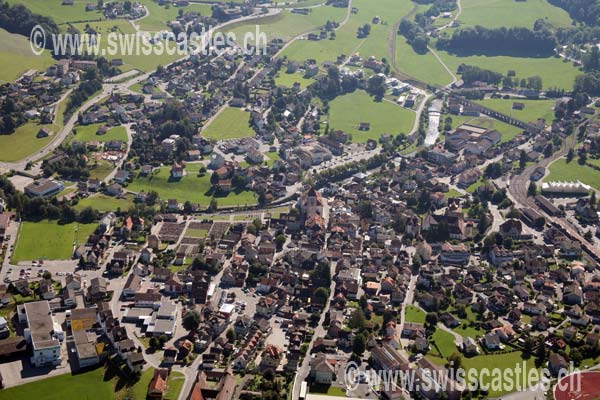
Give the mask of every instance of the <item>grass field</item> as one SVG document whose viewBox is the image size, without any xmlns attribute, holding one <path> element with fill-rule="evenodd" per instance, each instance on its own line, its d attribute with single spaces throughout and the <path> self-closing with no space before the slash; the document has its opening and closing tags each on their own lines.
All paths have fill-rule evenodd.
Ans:
<svg viewBox="0 0 600 400">
<path fill-rule="evenodd" d="M 288 41 L 298 35 L 313 31 L 324 25 L 328 20 L 341 22 L 344 18 L 346 13 L 346 9 L 323 6 L 315 9 L 307 15 L 294 14 L 286 10 L 276 15 L 229 25 L 223 30 L 233 33 L 239 42 L 242 41 L 246 32 L 255 32 L 257 23 L 260 25 L 260 32 L 267 34 L 267 42 L 272 40 L 278 38 Z"/>
<path fill-rule="evenodd" d="M 87 21 L 97 20 L 103 18 L 101 11 L 85 11 L 87 2 L 81 1 L 75 1 L 72 6 L 62 5 L 63 0 L 8 0 L 8 4 L 21 4 L 25 6 L 30 10 L 35 13 L 51 17 L 57 24 L 63 24 L 68 22 Z"/>
<path fill-rule="evenodd" d="M 461 325 L 453 329 L 457 333 L 464 337 L 468 336 L 474 339 L 479 336 L 483 336 L 486 332 L 484 330 L 475 326 L 470 325 L 471 322 L 475 323 L 479 321 L 477 321 L 477 315 L 472 311 L 471 307 L 466 307 L 467 318 L 463 320 Z M 463 325 L 467 325 L 464 328 Z"/>
<path fill-rule="evenodd" d="M 110 32 L 114 32 L 124 34 L 134 34 L 135 30 L 128 21 L 122 20 L 106 20 L 104 21 L 90 22 L 89 26 L 103 36 L 99 46 L 99 52 L 105 51 L 107 59 L 111 60 L 116 58 L 120 58 L 125 62 L 123 66 L 119 67 L 121 70 L 126 71 L 135 68 L 145 72 L 151 71 L 155 69 L 160 65 L 166 65 L 174 61 L 183 57 L 185 55 L 169 54 L 165 48 L 161 55 L 157 54 L 145 55 L 141 52 L 137 55 L 133 48 L 126 49 L 124 40 L 122 52 L 118 50 L 118 54 L 112 55 L 111 52 L 117 50 L 121 47 L 121 43 L 118 39 L 114 44 L 117 46 L 109 46 L 108 36 Z M 81 32 L 85 31 L 87 23 L 77 23 L 72 25 Z M 168 47 L 174 46 L 171 42 Z"/>
<path fill-rule="evenodd" d="M 183 7 L 176 7 L 169 3 L 168 6 L 162 6 L 153 0 L 139 0 L 140 3 L 144 5 L 148 10 L 150 14 L 137 22 L 141 30 L 151 32 L 165 30 L 169 30 L 167 23 L 176 20 L 180 9 L 182 9 L 186 12 L 190 11 L 197 12 L 205 16 L 210 16 L 212 12 L 210 4 L 193 4 Z"/>
<path fill-rule="evenodd" d="M 560 159 L 551 164 L 549 168 L 549 175 L 544 180 L 545 182 L 556 181 L 567 181 L 574 182 L 578 180 L 595 188 L 600 190 L 600 172 L 588 166 L 578 164 L 576 157 L 568 164 L 565 159 Z"/>
<path fill-rule="evenodd" d="M 562 59 L 553 57 L 543 58 L 533 58 L 502 56 L 493 56 L 477 55 L 462 57 L 457 56 L 444 51 L 437 51 L 438 54 L 451 70 L 456 72 L 460 64 L 474 65 L 481 68 L 491 70 L 506 75 L 509 70 L 515 70 L 517 78 L 525 78 L 538 75 L 542 78 L 544 88 L 556 87 L 568 90 L 572 90 L 575 79 L 581 72 L 569 62 L 564 62 Z"/>
<path fill-rule="evenodd" d="M 422 55 L 415 52 L 403 36 L 398 36 L 396 43 L 396 64 L 399 70 L 404 73 L 415 79 L 434 85 L 444 86 L 452 82 L 452 77 L 435 57 L 431 52 Z"/>
<path fill-rule="evenodd" d="M 202 229 L 194 229 L 188 228 L 185 232 L 184 236 L 194 238 L 206 238 L 208 235 L 208 230 Z"/>
<path fill-rule="evenodd" d="M 74 207 L 78 212 L 88 207 L 98 210 L 99 212 L 114 211 L 120 208 L 122 210 L 127 210 L 133 205 L 134 201 L 132 196 L 127 197 L 127 199 L 122 199 L 109 196 L 100 193 L 84 199 L 79 200 L 78 204 Z"/>
<path fill-rule="evenodd" d="M 115 164 L 109 161 L 105 160 L 95 160 L 93 159 L 87 164 L 91 179 L 95 179 L 104 180 L 115 168 Z"/>
<path fill-rule="evenodd" d="M 488 129 L 494 129 L 499 131 L 502 134 L 501 143 L 509 141 L 518 135 L 522 133 L 522 129 L 505 123 L 486 116 L 475 117 L 469 116 L 459 116 L 451 115 L 453 129 L 454 129 L 462 124 L 469 124 L 479 126 Z M 447 116 L 445 115 L 442 118 L 442 120 Z"/>
<path fill-rule="evenodd" d="M 48 127 L 56 135 L 59 129 L 56 125 L 43 125 L 29 122 L 17 128 L 15 132 L 9 135 L 0 135 L 0 161 L 11 162 L 17 161 L 37 152 L 53 140 L 53 136 L 42 138 L 37 138 L 37 134 L 42 127 Z"/>
<path fill-rule="evenodd" d="M 401 2 L 394 0 L 380 0 L 376 1 L 362 0 L 356 0 L 351 4 L 359 10 L 356 14 L 351 14 L 348 22 L 336 31 L 336 40 L 306 41 L 296 41 L 282 53 L 290 59 L 302 61 L 311 58 L 315 59 L 320 63 L 327 61 L 335 61 L 337 57 L 342 54 L 347 56 L 358 51 L 363 58 L 374 56 L 380 59 L 385 57 L 389 60 L 391 56 L 389 41 L 390 35 L 395 35 L 394 25 L 398 20 L 410 12 L 413 7 L 412 2 L 405 1 Z M 365 38 L 357 38 L 357 29 L 367 23 L 371 24 L 371 33 Z M 372 19 L 378 15 L 383 21 L 379 24 L 372 24 Z"/>
<path fill-rule="evenodd" d="M 476 102 L 497 111 L 521 120 L 525 122 L 534 122 L 539 118 L 545 119 L 548 124 L 554 119 L 554 113 L 553 109 L 555 102 L 554 100 L 536 100 L 514 99 L 488 99 Z M 514 102 L 520 102 L 525 104 L 525 108 L 522 110 L 513 110 L 512 107 Z"/>
<path fill-rule="evenodd" d="M 148 192 L 152 190 L 156 191 L 163 200 L 171 199 L 175 198 L 180 202 L 190 201 L 207 207 L 214 196 L 218 203 L 219 207 L 245 205 L 251 205 L 256 203 L 256 198 L 254 193 L 250 191 L 232 192 L 225 197 L 215 196 L 212 190 L 210 182 L 210 172 L 201 177 L 198 176 L 199 164 L 188 164 L 186 170 L 188 174 L 180 180 L 170 180 L 170 167 L 162 167 L 157 174 L 153 174 L 147 177 L 138 177 L 129 185 L 128 189 L 134 192 L 144 191 Z"/>
<path fill-rule="evenodd" d="M 341 96 L 330 102 L 330 108 L 329 123 L 330 129 L 340 129 L 353 135 L 353 142 L 365 142 L 369 139 L 373 139 L 377 140 L 382 135 L 387 133 L 395 135 L 399 133 L 409 133 L 413 126 L 416 113 L 392 103 L 385 101 L 378 103 L 364 91 L 355 91 L 355 92 Z M 360 122 L 369 122 L 371 126 L 369 131 L 359 131 L 358 128 Z"/>
<path fill-rule="evenodd" d="M 85 242 L 90 234 L 93 233 L 97 226 L 96 224 L 86 224 L 88 225 L 73 223 L 64 225 L 60 225 L 53 221 L 42 221 L 38 222 L 23 222 L 20 229 L 15 252 L 12 259 L 12 262 L 35 260 L 39 259 L 56 260 L 67 260 L 71 258 L 74 243 L 80 244 Z"/>
<path fill-rule="evenodd" d="M 20 160 L 35 153 L 52 141 L 53 136 L 42 138 L 37 138 L 37 134 L 42 126 L 48 127 L 54 134 L 58 134 L 64 123 L 64 113 L 68 98 L 58 105 L 56 119 L 54 124 L 43 125 L 31 122 L 25 124 L 16 129 L 15 133 L 8 135 L 0 135 L 0 161 L 11 162 Z"/>
<path fill-rule="evenodd" d="M 480 371 L 485 368 L 489 369 L 493 368 L 497 368 L 501 371 L 511 370 L 515 371 L 517 366 L 520 365 L 520 370 L 523 371 L 523 362 L 525 362 L 525 373 L 518 378 L 515 375 L 515 379 L 519 379 L 521 387 L 529 387 L 538 382 L 523 382 L 521 377 L 526 376 L 529 371 L 535 368 L 533 357 L 524 361 L 520 352 L 513 352 L 505 354 L 499 354 L 481 355 L 470 358 L 463 358 L 463 367 L 467 372 L 473 369 Z M 487 397 L 492 398 L 504 395 L 508 393 L 516 391 L 516 388 L 506 388 L 503 390 L 490 390 Z M 484 385 L 492 385 L 492 377 L 488 376 L 480 382 Z"/>
<path fill-rule="evenodd" d="M 65 374 L 14 387 L 0 391 L 0 400 L 22 400 L 34 398 L 38 400 L 71 399 L 86 399 L 145 400 L 149 383 L 152 379 L 154 372 L 153 367 L 145 370 L 138 381 L 131 385 L 119 383 L 117 377 L 107 373 L 105 368 L 100 367 L 94 370 L 75 375 Z M 163 399 L 173 400 L 177 399 L 182 388 L 185 379 L 181 372 L 171 372 L 168 381 L 167 390 Z"/>
<path fill-rule="evenodd" d="M 0 59 L 2 59 L 2 65 L 0 68 L 0 81 L 8 81 L 13 82 L 28 70 L 33 69 L 43 72 L 46 68 L 55 63 L 49 51 L 44 51 L 42 55 L 37 56 L 32 53 L 29 40 L 24 36 L 10 33 L 5 30 L 0 28 Z"/>
<path fill-rule="evenodd" d="M 526 27 L 532 29 L 534 24 L 537 19 L 542 18 L 546 21 L 557 27 L 567 27 L 571 26 L 571 19 L 566 11 L 560 8 L 549 4 L 547 0 L 529 0 L 525 1 L 505 0 L 461 0 L 462 12 L 459 18 L 462 26 L 471 26 L 480 25 L 488 28 L 511 27 Z"/>
<path fill-rule="evenodd" d="M 310 78 L 304 78 L 301 73 L 286 73 L 285 71 L 281 71 L 275 78 L 275 84 L 278 86 L 282 86 L 286 87 L 291 88 L 293 87 L 294 83 L 299 83 L 302 89 L 307 87 L 311 84 L 315 82 L 315 80 Z"/>
<path fill-rule="evenodd" d="M 410 305 L 406 307 L 405 315 L 405 319 L 407 322 L 418 323 L 425 323 L 426 314 L 424 311 L 417 307 L 412 305 Z"/>
<path fill-rule="evenodd" d="M 255 136 L 256 134 L 249 124 L 250 113 L 240 108 L 227 107 L 207 126 L 202 129 L 202 135 L 208 139 L 219 140 L 223 140 Z"/>
<path fill-rule="evenodd" d="M 103 124 L 92 124 L 88 125 L 75 126 L 73 133 L 69 142 L 75 141 L 84 142 L 98 141 L 103 142 L 108 142 L 112 140 L 120 140 L 127 143 L 127 135 L 125 127 L 121 126 L 111 127 L 105 134 L 101 135 L 96 134 L 97 130 Z"/>
</svg>

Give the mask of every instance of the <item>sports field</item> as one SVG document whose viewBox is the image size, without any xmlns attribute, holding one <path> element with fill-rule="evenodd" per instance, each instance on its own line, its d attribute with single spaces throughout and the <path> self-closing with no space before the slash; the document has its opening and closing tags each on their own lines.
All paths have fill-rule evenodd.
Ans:
<svg viewBox="0 0 600 400">
<path fill-rule="evenodd" d="M 384 134 L 391 134 L 395 136 L 399 133 L 404 133 L 408 134 L 412 129 L 415 117 L 414 112 L 388 101 L 376 102 L 366 92 L 357 90 L 353 93 L 340 96 L 330 102 L 330 107 L 329 124 L 330 130 L 339 129 L 351 134 L 354 142 L 364 143 L 369 139 L 373 139 L 377 140 Z M 359 131 L 359 124 L 363 122 L 370 123 L 370 129 L 367 131 Z"/>
<path fill-rule="evenodd" d="M 74 245 L 85 243 L 88 237 L 97 228 L 97 224 L 81 224 L 73 223 L 64 225 L 60 225 L 55 221 L 44 220 L 39 222 L 24 222 L 21 224 L 14 254 L 13 253 L 12 262 L 27 261 L 40 259 L 55 260 L 66 260 L 71 259 Z"/>
<path fill-rule="evenodd" d="M 554 388 L 554 400 L 596 400 L 600 398 L 600 372 L 596 371 L 591 371 L 589 372 L 579 372 L 575 374 L 567 376 L 558 382 Z"/>
</svg>

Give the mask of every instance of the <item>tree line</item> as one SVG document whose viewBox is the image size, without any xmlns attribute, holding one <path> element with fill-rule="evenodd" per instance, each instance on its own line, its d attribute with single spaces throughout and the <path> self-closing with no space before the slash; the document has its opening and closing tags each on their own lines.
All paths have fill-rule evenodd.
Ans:
<svg viewBox="0 0 600 400">
<path fill-rule="evenodd" d="M 463 55 L 469 54 L 510 55 L 545 56 L 552 55 L 557 44 L 555 36 L 551 31 L 546 29 L 535 31 L 527 28 L 519 27 L 489 29 L 481 26 L 475 26 L 462 29 L 455 31 L 451 37 L 444 37 L 439 39 L 437 45 L 439 49 L 444 50 Z"/>
<path fill-rule="evenodd" d="M 22 5 L 18 4 L 11 6 L 6 2 L 0 0 L 0 27 L 12 33 L 20 34 L 29 38 L 34 26 L 39 25 L 43 28 L 46 35 L 55 34 L 59 33 L 59 29 L 55 22 L 49 17 L 32 13 L 29 9 Z M 51 49 L 52 45 L 52 41 L 47 39 L 45 44 L 47 48 Z"/>
<path fill-rule="evenodd" d="M 424 54 L 428 52 L 429 37 L 421 26 L 414 22 L 410 21 L 404 18 L 400 23 L 398 33 L 404 36 L 408 42 L 418 54 Z"/>
<path fill-rule="evenodd" d="M 596 26 L 600 25 L 600 0 L 549 0 L 550 3 L 567 11 L 572 18 L 578 21 L 583 22 L 590 26 Z"/>
</svg>

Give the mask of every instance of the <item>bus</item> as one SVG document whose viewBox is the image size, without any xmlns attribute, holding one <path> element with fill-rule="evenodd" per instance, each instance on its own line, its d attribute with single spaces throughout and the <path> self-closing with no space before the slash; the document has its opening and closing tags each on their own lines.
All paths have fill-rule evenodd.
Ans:
<svg viewBox="0 0 600 400">
<path fill-rule="evenodd" d="M 301 384 L 300 391 L 299 400 L 304 400 L 306 399 L 307 391 L 307 382 L 305 381 L 304 380 Z"/>
</svg>

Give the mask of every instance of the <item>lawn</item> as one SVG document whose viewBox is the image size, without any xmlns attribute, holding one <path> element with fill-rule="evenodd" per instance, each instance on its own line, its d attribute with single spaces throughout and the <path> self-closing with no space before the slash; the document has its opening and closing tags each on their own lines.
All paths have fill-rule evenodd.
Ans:
<svg viewBox="0 0 600 400">
<path fill-rule="evenodd" d="M 38 222 L 24 222 L 21 224 L 15 251 L 12 258 L 12 262 L 35 260 L 39 259 L 56 260 L 67 260 L 71 259 L 74 244 L 80 244 L 85 243 L 89 235 L 93 233 L 97 226 L 96 224 L 81 224 L 73 223 L 64 225 L 60 225 L 54 221 L 45 220 Z"/>
<path fill-rule="evenodd" d="M 462 197 L 464 194 L 460 192 L 455 189 L 451 188 L 449 191 L 444 194 L 446 198 L 453 198 Z"/>
<path fill-rule="evenodd" d="M 412 129 L 415 117 L 414 112 L 387 101 L 380 102 L 376 102 L 365 91 L 357 91 L 338 97 L 330 102 L 330 107 L 329 124 L 330 130 L 339 129 L 351 134 L 354 142 L 365 142 L 369 139 L 373 139 L 378 140 L 381 135 L 388 133 L 395 136 L 399 133 L 404 133 L 408 134 Z M 370 123 L 370 131 L 359 131 L 359 125 L 362 121 Z"/>
<path fill-rule="evenodd" d="M 406 307 L 405 316 L 405 322 L 419 323 L 423 324 L 425 323 L 426 313 L 418 307 L 413 305 L 409 305 Z"/>
<path fill-rule="evenodd" d="M 92 159 L 88 164 L 88 169 L 90 173 L 90 179 L 96 179 L 103 180 L 114 170 L 115 166 L 112 162 L 105 160 L 101 160 L 103 159 L 98 160 Z"/>
<path fill-rule="evenodd" d="M 600 190 L 600 172 L 590 167 L 583 165 L 583 166 L 578 163 L 576 158 L 569 163 L 568 164 L 564 158 L 556 161 L 549 166 L 549 175 L 544 180 L 545 182 L 558 181 L 564 181 L 575 182 L 578 180 L 595 188 Z"/>
<path fill-rule="evenodd" d="M 481 355 L 470 358 L 463 358 L 463 367 L 467 372 L 472 369 L 481 370 L 485 368 L 489 370 L 493 368 L 501 371 L 514 370 L 519 363 L 521 371 L 523 370 L 522 362 L 526 362 L 525 367 L 527 372 L 535 367 L 533 358 L 526 360 L 523 359 L 520 352 L 510 352 L 512 353 L 501 354 Z M 490 390 L 487 397 L 492 398 L 504 395 L 508 393 L 516 391 L 516 387 L 511 390 L 508 387 L 503 390 Z M 529 387 L 538 382 L 522 382 L 523 378 L 527 373 L 519 375 L 518 379 L 515 375 L 515 384 L 519 381 L 521 387 Z M 484 385 L 489 385 L 493 384 L 490 376 L 480 382 Z"/>
<path fill-rule="evenodd" d="M 148 386 L 153 377 L 154 369 L 150 368 L 143 371 L 139 380 L 131 385 L 124 384 L 115 376 L 102 367 L 76 375 L 65 374 L 14 387 L 0 391 L 0 400 L 22 400 L 35 398 L 36 400 L 73 399 L 85 399 L 146 400 Z M 171 372 L 168 381 L 168 387 L 164 399 L 174 400 L 178 398 L 185 380 L 183 374 L 178 372 Z"/>
<path fill-rule="evenodd" d="M 555 100 L 537 100 L 515 99 L 487 99 L 485 100 L 475 101 L 478 103 L 489 108 L 518 119 L 525 122 L 534 122 L 538 119 L 545 119 L 548 124 L 554 119 L 554 113 L 553 108 L 555 104 Z M 515 102 L 523 103 L 526 107 L 522 110 L 514 110 L 512 107 Z"/>
<path fill-rule="evenodd" d="M 99 135 L 96 133 L 99 127 L 104 124 L 91 124 L 89 125 L 84 125 L 76 126 L 73 130 L 71 138 L 69 142 L 75 141 L 84 142 L 98 141 L 103 142 L 108 142 L 114 140 L 120 140 L 127 143 L 127 137 L 126 128 L 123 126 L 119 126 L 111 127 L 104 135 Z"/>
<path fill-rule="evenodd" d="M 98 210 L 99 212 L 114 211 L 120 208 L 122 210 L 127 210 L 133 206 L 133 199 L 130 195 L 127 199 L 118 198 L 99 193 L 100 194 L 93 195 L 87 198 L 79 200 L 78 204 L 74 207 L 78 212 L 88 207 Z"/>
<path fill-rule="evenodd" d="M 169 376 L 167 384 L 167 390 L 163 398 L 166 400 L 177 400 L 182 389 L 183 385 L 185 382 L 185 375 L 179 372 L 172 371 Z"/>
<path fill-rule="evenodd" d="M 438 328 L 432 336 L 431 339 L 435 343 L 435 347 L 432 343 L 432 352 L 437 347 L 441 353 L 441 357 L 445 359 L 455 352 L 459 352 L 455 344 L 455 339 L 453 335 L 447 332 L 442 329 Z"/>
<path fill-rule="evenodd" d="M 438 54 L 451 70 L 456 72 L 460 64 L 474 65 L 484 69 L 491 70 L 506 75 L 509 70 L 515 70 L 517 78 L 525 78 L 538 75 L 542 78 L 544 90 L 552 87 L 556 87 L 571 91 L 577 75 L 581 74 L 580 70 L 572 65 L 572 63 L 566 62 L 559 58 L 552 57 L 544 58 L 535 58 L 500 56 L 488 56 L 484 55 L 460 56 L 454 55 L 444 51 L 437 51 Z"/>
<path fill-rule="evenodd" d="M 475 325 L 471 326 L 471 323 L 475 324 L 481 322 L 477 320 L 477 316 L 468 305 L 465 309 L 467 316 L 467 318 L 463 320 L 461 325 L 453 329 L 457 333 L 464 337 L 468 336 L 474 339 L 479 336 L 483 336 L 486 332 L 484 330 L 475 326 Z"/>
<path fill-rule="evenodd" d="M 202 135 L 208 139 L 217 140 L 225 140 L 237 138 L 250 137 L 257 135 L 249 125 L 250 113 L 240 108 L 226 107 L 209 125 L 203 128 Z"/>
<path fill-rule="evenodd" d="M 2 66 L 0 69 L 0 81 L 8 81 L 13 82 L 28 70 L 33 69 L 43 72 L 46 68 L 55 63 L 49 51 L 45 51 L 39 56 L 33 55 L 28 38 L 21 35 L 10 33 L 5 30 L 0 28 L 0 59 L 2 59 Z"/>
<path fill-rule="evenodd" d="M 186 237 L 197 238 L 206 238 L 208 235 L 208 230 L 202 229 L 194 229 L 188 228 L 185 232 L 184 236 Z"/>
<path fill-rule="evenodd" d="M 281 86 L 289 88 L 293 87 L 294 83 L 299 83 L 301 88 L 304 89 L 311 84 L 315 82 L 315 80 L 310 78 L 304 78 L 302 74 L 297 72 L 298 73 L 286 73 L 285 71 L 281 71 L 275 78 L 275 83 L 277 86 Z"/>
<path fill-rule="evenodd" d="M 26 400 L 30 399 L 43 400 L 68 399 L 115 399 L 114 384 L 111 380 L 105 380 L 105 368 L 99 368 L 94 370 L 80 374 L 75 375 L 65 374 L 6 389 L 0 391 L 0 399 L 5 400 Z"/>
<path fill-rule="evenodd" d="M 505 0 L 461 0 L 462 12 L 459 19 L 461 26 L 471 26 L 480 25 L 488 28 L 511 27 L 525 27 L 532 29 L 534 24 L 537 19 L 542 18 L 546 21 L 557 27 L 571 27 L 571 19 L 566 11 L 560 8 L 549 4 L 547 0 L 529 0 L 525 1 Z"/>
<path fill-rule="evenodd" d="M 161 199 L 165 200 L 174 198 L 181 202 L 190 201 L 205 206 L 209 205 L 213 196 L 217 201 L 219 206 L 222 207 L 244 205 L 251 205 L 256 203 L 256 198 L 254 193 L 250 191 L 241 191 L 237 193 L 233 191 L 226 196 L 215 196 L 210 183 L 210 172 L 201 177 L 198 174 L 200 164 L 188 164 L 186 170 L 188 174 L 181 179 L 177 180 L 170 179 L 170 167 L 162 167 L 158 172 L 147 177 L 138 177 L 129 185 L 128 189 L 134 192 L 144 191 L 147 192 L 154 190 L 158 193 Z"/>
<path fill-rule="evenodd" d="M 43 125 L 31 122 L 29 122 L 17 128 L 15 132 L 9 135 L 0 135 L 0 161 L 11 162 L 17 161 L 27 157 L 37 152 L 42 149 L 52 141 L 54 135 L 58 134 L 59 128 L 57 125 Z M 42 127 L 48 127 L 54 134 L 44 138 L 37 138 L 37 134 Z"/>
</svg>

